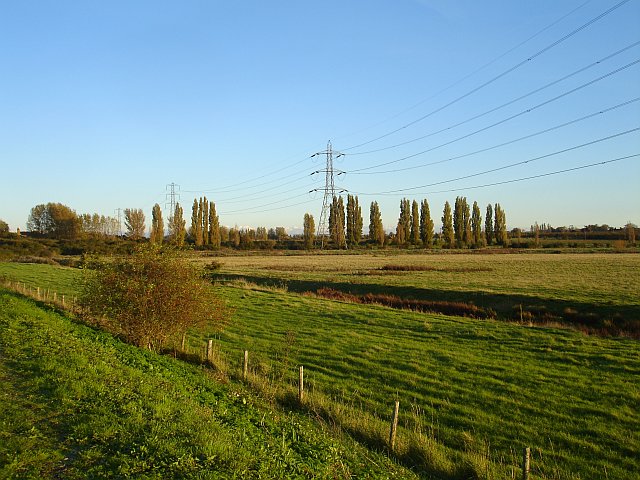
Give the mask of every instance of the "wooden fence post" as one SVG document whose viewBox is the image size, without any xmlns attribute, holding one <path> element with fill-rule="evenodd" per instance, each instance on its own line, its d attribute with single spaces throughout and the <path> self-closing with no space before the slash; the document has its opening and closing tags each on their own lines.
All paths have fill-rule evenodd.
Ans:
<svg viewBox="0 0 640 480">
<path fill-rule="evenodd" d="M 206 357 L 207 361 L 211 362 L 213 355 L 213 340 L 211 339 L 209 339 L 207 344 L 207 348 Z"/>
<path fill-rule="evenodd" d="M 183 332 L 181 343 L 181 351 L 185 352 L 186 340 L 186 332 Z"/>
<path fill-rule="evenodd" d="M 245 382 L 247 378 L 248 366 L 248 350 L 245 350 L 244 353 L 243 366 L 243 370 L 242 377 Z"/>
<path fill-rule="evenodd" d="M 54 292 L 53 295 L 53 301 L 54 303 L 57 302 L 57 292 Z"/>
<path fill-rule="evenodd" d="M 300 365 L 299 370 L 299 393 L 298 398 L 300 403 L 304 402 L 303 401 L 304 393 L 304 367 Z"/>
<path fill-rule="evenodd" d="M 64 309 L 65 306 L 65 296 L 63 293 L 62 298 L 62 305 Z"/>
<path fill-rule="evenodd" d="M 530 448 L 526 447 L 523 451 L 522 477 L 522 480 L 529 480 L 530 464 Z"/>
<path fill-rule="evenodd" d="M 40 300 L 40 287 L 37 287 L 37 299 Z"/>
<path fill-rule="evenodd" d="M 395 403 L 394 411 L 390 429 L 389 442 L 389 446 L 391 451 L 393 452 L 395 447 L 396 433 L 398 420 L 399 408 L 399 401 L 396 400 Z"/>
</svg>

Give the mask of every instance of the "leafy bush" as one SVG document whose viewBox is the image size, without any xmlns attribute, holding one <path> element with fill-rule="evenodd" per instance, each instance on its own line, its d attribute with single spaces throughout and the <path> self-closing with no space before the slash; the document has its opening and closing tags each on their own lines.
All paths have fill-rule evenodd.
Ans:
<svg viewBox="0 0 640 480">
<path fill-rule="evenodd" d="M 102 263 L 94 270 L 87 270 L 80 302 L 88 315 L 88 320 L 122 337 L 130 343 L 153 350 L 160 350 L 172 340 L 176 342 L 187 329 L 212 324 L 222 325 L 228 314 L 223 302 L 214 293 L 210 284 L 203 279 L 201 270 L 190 262 L 177 251 L 153 246 L 142 246 L 133 254 Z"/>
</svg>

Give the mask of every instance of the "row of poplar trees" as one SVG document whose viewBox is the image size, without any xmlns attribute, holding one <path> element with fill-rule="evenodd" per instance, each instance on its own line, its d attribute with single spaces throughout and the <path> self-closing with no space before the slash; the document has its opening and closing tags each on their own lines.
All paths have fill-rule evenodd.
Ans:
<svg viewBox="0 0 640 480">
<path fill-rule="evenodd" d="M 508 239 L 505 213 L 499 203 L 487 205 L 484 220 L 484 226 L 480 208 L 476 201 L 471 208 L 465 197 L 457 197 L 452 211 L 449 201 L 445 203 L 442 218 L 442 232 L 440 237 L 442 248 L 479 248 L 489 245 L 507 245 Z M 418 245 L 428 248 L 434 247 L 436 237 L 428 202 L 425 198 L 419 203 L 415 200 L 411 201 L 405 198 L 400 201 L 400 212 L 395 234 L 392 239 L 393 243 L 401 246 Z M 347 195 L 346 212 L 342 196 L 334 197 L 329 211 L 329 235 L 335 247 L 340 248 L 357 246 L 362 240 L 363 221 L 361 209 L 357 196 Z M 369 241 L 381 246 L 390 240 L 385 233 L 378 203 L 374 200 L 370 207 Z M 305 247 L 309 248 L 313 243 L 313 217 L 305 213 L 304 226 Z"/>
<path fill-rule="evenodd" d="M 206 197 L 194 200 L 192 209 L 191 226 L 189 234 L 196 247 L 206 246 L 210 245 L 214 248 L 219 248 L 221 241 L 219 221 L 214 202 L 209 202 Z M 168 221 L 168 236 L 166 240 L 170 243 L 179 246 L 184 245 L 187 236 L 186 223 L 183 210 L 180 204 L 176 203 L 175 209 Z M 156 203 L 152 210 L 152 220 L 150 236 L 150 242 L 161 245 L 165 239 L 164 223 L 160 206 Z M 128 217 L 125 210 L 125 223 Z"/>
</svg>

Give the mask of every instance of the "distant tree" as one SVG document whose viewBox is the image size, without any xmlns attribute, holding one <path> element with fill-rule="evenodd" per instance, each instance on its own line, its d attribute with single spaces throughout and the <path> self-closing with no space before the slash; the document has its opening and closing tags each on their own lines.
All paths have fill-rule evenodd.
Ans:
<svg viewBox="0 0 640 480">
<path fill-rule="evenodd" d="M 229 242 L 230 242 L 232 246 L 237 247 L 240 245 L 240 236 L 238 226 L 229 229 Z"/>
<path fill-rule="evenodd" d="M 315 224 L 313 216 L 307 213 L 304 215 L 303 226 L 303 234 L 305 249 L 309 250 L 313 248 L 315 237 Z"/>
<path fill-rule="evenodd" d="M 209 240 L 209 244 L 213 246 L 214 249 L 218 249 L 221 244 L 221 235 L 219 222 L 219 218 L 216 212 L 215 202 L 211 202 L 209 206 L 209 230 L 208 234 Z"/>
<path fill-rule="evenodd" d="M 81 221 L 77 214 L 69 207 L 60 203 L 50 203 L 35 206 L 31 210 L 27 223 L 29 230 L 59 239 L 75 239 L 80 235 L 82 227 Z"/>
<path fill-rule="evenodd" d="M 341 196 L 337 197 L 333 196 L 333 201 L 330 207 L 329 222 L 330 235 L 337 249 L 338 248 L 342 248 L 346 246 L 345 229 L 345 213 L 343 200 Z"/>
<path fill-rule="evenodd" d="M 466 197 L 463 197 L 462 203 L 463 219 L 463 241 L 464 247 L 470 247 L 473 242 L 473 238 L 471 222 L 471 218 L 470 207 L 467 201 Z"/>
<path fill-rule="evenodd" d="M 362 226 L 363 224 L 361 208 L 359 205 L 357 196 L 347 195 L 347 202 L 346 227 L 347 234 L 346 239 L 348 246 L 355 246 L 359 244 L 362 236 Z"/>
<path fill-rule="evenodd" d="M 403 245 L 410 241 L 411 235 L 411 204 L 409 200 L 405 198 L 403 198 L 400 203 L 400 211 L 399 222 L 403 229 L 402 239 L 402 243 L 398 243 L 398 235 L 396 235 L 396 243 Z"/>
<path fill-rule="evenodd" d="M 1 235 L 9 233 L 9 225 L 5 221 L 0 219 L 0 235 Z"/>
<path fill-rule="evenodd" d="M 411 221 L 410 236 L 410 240 L 413 245 L 418 245 L 420 242 L 420 222 L 419 209 L 417 201 L 413 200 L 412 204 L 411 213 Z"/>
<path fill-rule="evenodd" d="M 427 248 L 431 248 L 433 245 L 434 233 L 434 223 L 431 217 L 428 202 L 425 198 L 421 203 L 420 216 L 420 237 L 424 247 Z"/>
<path fill-rule="evenodd" d="M 172 344 L 177 345 L 185 332 L 191 328 L 223 324 L 229 315 L 222 300 L 216 296 L 209 282 L 203 279 L 203 272 L 186 257 L 181 256 L 178 252 L 147 245 L 130 255 L 116 257 L 99 265 L 97 269 L 85 270 L 85 281 L 80 299 L 87 316 L 86 321 L 95 322 L 137 346 L 157 351 Z"/>
<path fill-rule="evenodd" d="M 446 200 L 443 212 L 442 221 L 442 230 L 443 246 L 446 248 L 453 248 L 455 245 L 455 240 L 453 222 L 452 214 L 450 204 Z"/>
<path fill-rule="evenodd" d="M 225 243 L 229 242 L 229 228 L 221 225 L 220 227 L 219 225 L 220 241 L 221 243 Z"/>
<path fill-rule="evenodd" d="M 353 234 L 356 246 L 358 245 L 362 239 L 362 227 L 364 223 L 362 219 L 362 207 L 360 207 L 360 203 L 358 200 L 358 196 L 356 195 L 354 210 L 355 216 L 353 227 Z"/>
<path fill-rule="evenodd" d="M 485 233 L 486 241 L 487 245 L 492 245 L 495 238 L 494 231 L 493 212 L 492 205 L 488 204 L 486 208 L 485 225 Z"/>
<path fill-rule="evenodd" d="M 205 195 L 203 200 L 202 207 L 202 221 L 203 241 L 203 245 L 210 245 L 209 226 L 209 203 Z"/>
<path fill-rule="evenodd" d="M 501 207 L 499 203 L 496 203 L 494 209 L 494 215 L 495 219 L 494 224 L 494 228 L 496 243 L 502 246 L 508 246 L 508 237 L 506 219 L 506 215 L 504 211 Z"/>
<path fill-rule="evenodd" d="M 378 203 L 375 201 L 371 203 L 370 212 L 369 239 L 377 243 L 378 245 L 383 246 L 385 240 L 385 236 L 381 214 Z"/>
<path fill-rule="evenodd" d="M 636 239 L 636 233 L 635 231 L 637 227 L 636 225 L 629 221 L 625 226 L 626 236 L 627 241 L 629 245 L 635 245 Z"/>
<path fill-rule="evenodd" d="M 253 247 L 253 243 L 255 239 L 255 230 L 251 229 L 241 229 L 238 231 L 239 237 L 239 247 L 243 249 L 250 249 Z"/>
<path fill-rule="evenodd" d="M 456 197 L 454 208 L 453 219 L 454 234 L 457 248 L 464 248 L 470 243 L 471 235 L 469 208 L 466 197 L 459 197 Z"/>
<path fill-rule="evenodd" d="M 174 245 L 181 247 L 184 245 L 186 234 L 186 223 L 183 217 L 183 210 L 179 203 L 176 203 L 175 209 L 172 216 L 169 218 L 169 222 L 168 226 L 169 230 L 169 241 Z"/>
<path fill-rule="evenodd" d="M 275 232 L 276 238 L 279 241 L 283 241 L 287 239 L 288 237 L 287 231 L 286 231 L 285 227 L 280 226 L 275 228 Z"/>
<path fill-rule="evenodd" d="M 199 207 L 198 200 L 194 199 L 192 207 L 191 226 L 189 230 L 189 234 L 194 244 L 198 244 L 196 239 L 198 235 L 199 228 L 198 217 Z"/>
<path fill-rule="evenodd" d="M 264 241 L 268 240 L 268 236 L 266 227 L 257 227 L 256 230 L 256 240 L 263 241 Z"/>
<path fill-rule="evenodd" d="M 164 224 L 162 216 L 162 212 L 160 206 L 156 203 L 152 210 L 152 222 L 150 236 L 150 242 L 159 245 L 163 243 L 164 237 Z"/>
<path fill-rule="evenodd" d="M 126 235 L 128 238 L 136 240 L 144 237 L 146 227 L 145 224 L 145 217 L 144 212 L 140 209 L 134 209 L 126 208 L 124 211 L 125 226 L 127 230 Z"/>
<path fill-rule="evenodd" d="M 472 212 L 471 222 L 472 236 L 472 241 L 474 248 L 480 248 L 484 246 L 485 239 L 482 230 L 482 217 L 480 209 L 476 201 L 474 201 Z"/>
<path fill-rule="evenodd" d="M 203 245 L 203 228 L 202 230 L 203 222 L 203 200 L 201 197 L 197 203 L 196 224 L 196 229 L 194 233 L 194 239 L 196 247 L 199 247 Z"/>
<path fill-rule="evenodd" d="M 32 232 L 38 233 L 43 235 L 48 233 L 50 229 L 51 219 L 49 213 L 45 204 L 40 204 L 33 207 L 30 212 L 27 223 L 27 228 Z"/>
<path fill-rule="evenodd" d="M 532 226 L 531 228 L 534 238 L 534 246 L 537 248 L 541 247 L 540 246 L 540 227 L 536 221 Z"/>
<path fill-rule="evenodd" d="M 405 226 L 402 221 L 402 220 L 399 219 L 396 227 L 395 242 L 395 243 L 400 246 L 406 244 L 406 237 L 405 239 L 406 231 Z"/>
</svg>

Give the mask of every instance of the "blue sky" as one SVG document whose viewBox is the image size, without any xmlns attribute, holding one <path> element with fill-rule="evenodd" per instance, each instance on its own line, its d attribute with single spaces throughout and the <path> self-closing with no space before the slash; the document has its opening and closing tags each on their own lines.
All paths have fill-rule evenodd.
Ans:
<svg viewBox="0 0 640 480">
<path fill-rule="evenodd" d="M 386 227 L 395 226 L 401 198 L 428 199 L 438 227 L 444 203 L 462 195 L 482 206 L 498 202 L 505 208 L 509 227 L 528 227 L 535 221 L 561 225 L 640 223 L 640 156 L 526 181 L 472 188 L 584 166 L 640 153 L 640 65 L 640 0 L 629 0 L 598 19 L 620 1 L 457 1 L 436 0 L 284 2 L 242 1 L 125 2 L 31 1 L 0 3 L 0 156 L 1 168 L 0 218 L 23 230 L 31 207 L 41 203 L 62 202 L 80 213 L 114 214 L 116 208 L 143 208 L 150 220 L 152 205 L 167 203 L 166 184 L 180 185 L 180 199 L 189 215 L 193 198 L 204 195 L 215 202 L 223 225 L 299 227 L 306 211 L 319 218 L 323 194 L 308 192 L 324 186 L 324 176 L 309 174 L 324 167 L 324 158 L 310 155 L 325 149 L 328 141 L 345 155 L 335 160 L 335 168 L 347 172 L 336 179 L 336 185 L 359 195 L 367 226 L 369 202 L 378 200 Z"/>
</svg>

